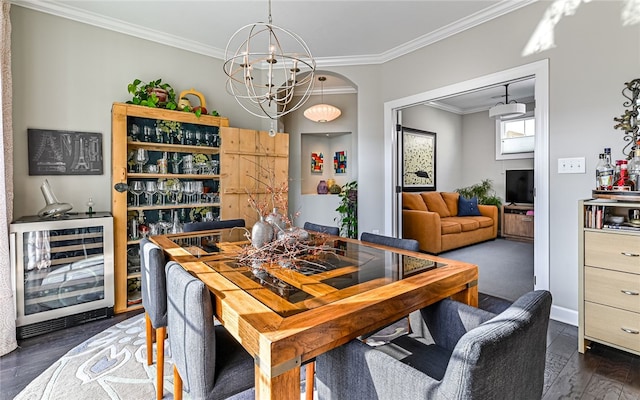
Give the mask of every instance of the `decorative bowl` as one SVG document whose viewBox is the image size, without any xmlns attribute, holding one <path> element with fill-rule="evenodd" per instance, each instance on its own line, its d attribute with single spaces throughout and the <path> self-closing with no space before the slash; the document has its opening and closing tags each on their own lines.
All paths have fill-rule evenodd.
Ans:
<svg viewBox="0 0 640 400">
<path fill-rule="evenodd" d="M 616 224 L 620 224 L 624 222 L 624 216 L 609 216 L 608 219 L 609 222 Z"/>
</svg>

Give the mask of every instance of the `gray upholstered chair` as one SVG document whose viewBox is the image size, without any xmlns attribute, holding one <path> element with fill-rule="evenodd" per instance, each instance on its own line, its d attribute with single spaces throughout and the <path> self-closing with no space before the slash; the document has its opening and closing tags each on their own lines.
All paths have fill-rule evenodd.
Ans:
<svg viewBox="0 0 640 400">
<path fill-rule="evenodd" d="M 336 236 L 339 236 L 339 228 L 335 227 L 317 224 L 309 222 L 305 222 L 303 228 L 304 229 L 308 231 L 311 231 L 323 233 Z"/>
<path fill-rule="evenodd" d="M 404 239 L 369 233 L 364 231 L 361 235 L 360 240 L 366 242 L 384 245 L 401 249 L 418 252 L 419 250 L 419 244 L 417 240 L 411 239 Z"/>
<path fill-rule="evenodd" d="M 317 388 L 320 400 L 333 399 L 477 399 L 481 400 L 516 399 L 540 399 L 543 391 L 547 332 L 552 295 L 547 291 L 534 291 L 524 295 L 503 312 L 497 315 L 447 299 L 420 310 L 430 334 L 425 337 L 404 335 L 386 345 L 373 348 L 356 340 L 317 357 Z"/>
<path fill-rule="evenodd" d="M 255 399 L 254 380 L 254 360 L 228 332 L 222 325 L 214 325 L 214 311 L 210 292 L 203 282 L 189 274 L 180 264 L 171 261 L 166 266 L 168 301 L 168 326 L 171 336 L 170 342 L 172 357 L 174 361 L 174 399 L 178 400 L 182 399 L 182 386 L 190 394 L 190 398 L 195 400 L 214 399 Z"/>
<path fill-rule="evenodd" d="M 239 227 L 245 227 L 245 219 L 230 219 L 228 220 L 197 222 L 185 223 L 183 226 L 183 231 L 186 232 L 221 229 Z"/>
<path fill-rule="evenodd" d="M 165 259 L 163 250 L 145 238 L 140 243 L 141 286 L 142 296 L 142 304 L 145 310 L 147 365 L 151 365 L 153 361 L 152 341 L 155 332 L 157 351 L 156 361 L 157 365 L 157 374 L 156 381 L 158 399 L 162 399 L 163 395 L 164 367 L 164 343 L 166 334 L 167 318 L 167 298 L 165 268 Z"/>
</svg>

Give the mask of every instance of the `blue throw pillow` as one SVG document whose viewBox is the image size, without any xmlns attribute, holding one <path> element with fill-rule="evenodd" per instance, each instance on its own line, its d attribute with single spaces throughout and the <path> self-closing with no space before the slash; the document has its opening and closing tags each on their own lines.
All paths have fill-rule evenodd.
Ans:
<svg viewBox="0 0 640 400">
<path fill-rule="evenodd" d="M 467 199 L 462 196 L 459 196 L 458 205 L 458 216 L 481 216 L 478 206 L 478 201 L 476 196 L 470 199 Z"/>
</svg>

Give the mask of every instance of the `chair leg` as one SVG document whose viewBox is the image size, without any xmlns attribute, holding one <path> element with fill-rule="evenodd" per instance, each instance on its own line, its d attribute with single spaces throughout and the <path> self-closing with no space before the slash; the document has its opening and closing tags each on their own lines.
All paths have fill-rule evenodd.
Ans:
<svg viewBox="0 0 640 400">
<path fill-rule="evenodd" d="M 151 365 L 153 362 L 152 341 L 153 329 L 150 318 L 149 318 L 148 314 L 145 313 L 146 331 L 146 343 L 147 361 L 147 365 Z"/>
<path fill-rule="evenodd" d="M 174 395 L 174 400 L 182 400 L 182 378 L 181 378 L 177 369 L 175 365 L 174 365 L 173 369 L 174 383 L 174 390 L 173 397 Z"/>
<path fill-rule="evenodd" d="M 306 372 L 306 382 L 305 380 L 306 393 L 305 400 L 313 400 L 314 385 L 315 375 L 315 362 L 310 362 L 305 366 Z"/>
<path fill-rule="evenodd" d="M 157 355 L 157 399 L 160 400 L 163 398 L 163 391 L 164 369 L 164 347 L 166 331 L 166 327 L 159 327 L 156 331 Z"/>
</svg>

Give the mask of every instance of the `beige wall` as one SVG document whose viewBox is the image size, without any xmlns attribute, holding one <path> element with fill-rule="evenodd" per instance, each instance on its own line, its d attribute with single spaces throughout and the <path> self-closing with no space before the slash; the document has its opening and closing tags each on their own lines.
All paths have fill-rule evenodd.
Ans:
<svg viewBox="0 0 640 400">
<path fill-rule="evenodd" d="M 640 25 L 622 27 L 620 19 L 621 2 L 617 1 L 594 1 L 581 5 L 575 15 L 562 18 L 555 30 L 556 48 L 524 58 L 521 52 L 550 3 L 539 2 L 382 65 L 325 68 L 344 75 L 358 87 L 357 103 L 359 207 L 360 231 L 384 230 L 384 176 L 389 173 L 378 160 L 389 155 L 384 150 L 383 113 L 384 102 L 404 97 L 548 58 L 550 70 L 550 150 L 550 287 L 554 297 L 554 306 L 571 311 L 577 311 L 577 200 L 591 195 L 596 157 L 603 147 L 611 147 L 615 158 L 619 158 L 623 144 L 621 132 L 613 129 L 613 118 L 623 113 L 621 90 L 624 83 L 637 77 L 640 70 Z M 264 123 L 244 113 L 225 92 L 221 61 L 12 6 L 13 35 L 14 115 L 16 202 L 14 209 L 16 217 L 37 212 L 44 204 L 39 189 L 42 177 L 28 177 L 26 165 L 26 131 L 27 127 L 103 132 L 104 138 L 105 176 L 81 178 L 58 177 L 49 179 L 60 200 L 73 202 L 77 210 L 83 210 L 87 197 L 93 195 L 97 209 L 110 209 L 110 108 L 112 102 L 127 100 L 126 85 L 134 78 L 154 79 L 161 76 L 179 89 L 194 87 L 204 93 L 212 107 L 229 117 L 232 125 L 259 129 Z M 585 156 L 587 174 L 557 175 L 557 158 Z M 463 163 L 460 168 L 474 167 Z"/>
</svg>

